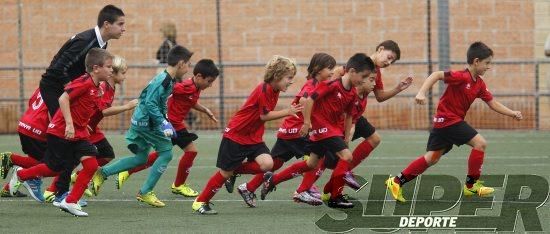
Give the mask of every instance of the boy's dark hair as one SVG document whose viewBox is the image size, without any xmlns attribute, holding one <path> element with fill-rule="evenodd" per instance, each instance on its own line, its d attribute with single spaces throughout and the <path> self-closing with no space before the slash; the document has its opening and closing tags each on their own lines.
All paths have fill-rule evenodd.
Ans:
<svg viewBox="0 0 550 234">
<path fill-rule="evenodd" d="M 333 69 L 336 65 L 336 60 L 331 55 L 324 53 L 315 53 L 312 57 L 307 69 L 308 73 L 307 78 L 308 79 L 314 78 L 319 72 L 325 68 Z"/>
<path fill-rule="evenodd" d="M 175 45 L 168 53 L 167 58 L 167 62 L 169 66 L 176 66 L 179 61 L 183 60 L 184 62 L 188 62 L 192 56 L 194 52 L 190 52 L 187 48 L 179 45 Z"/>
<path fill-rule="evenodd" d="M 485 59 L 491 56 L 493 56 L 493 51 L 487 45 L 480 41 L 478 41 L 471 44 L 467 51 L 467 63 L 469 64 L 473 64 L 475 58 L 477 58 L 481 60 Z"/>
<path fill-rule="evenodd" d="M 201 74 L 203 78 L 212 77 L 215 79 L 219 75 L 219 71 L 215 64 L 214 64 L 213 60 L 209 59 L 202 59 L 196 63 L 193 70 L 193 75 Z"/>
<path fill-rule="evenodd" d="M 93 67 L 94 65 L 103 66 L 106 60 L 111 59 L 113 59 L 113 55 L 110 54 L 107 50 L 99 48 L 93 48 L 88 51 L 88 52 L 85 58 L 85 60 L 86 72 L 90 73 L 93 71 Z"/>
<path fill-rule="evenodd" d="M 101 9 L 98 15 L 97 26 L 99 27 L 103 27 L 104 22 L 106 21 L 112 24 L 121 16 L 125 16 L 122 10 L 119 8 L 113 5 L 107 5 Z"/>
<path fill-rule="evenodd" d="M 398 45 L 395 41 L 391 40 L 387 40 L 382 42 L 376 47 L 376 52 L 382 45 L 384 48 L 384 50 L 389 50 L 395 53 L 396 54 L 396 58 L 395 59 L 392 63 L 400 59 L 400 49 Z"/>
<path fill-rule="evenodd" d="M 357 72 L 362 72 L 366 70 L 373 72 L 375 71 L 375 65 L 371 58 L 366 55 L 367 54 L 361 53 L 356 53 L 356 54 L 349 58 L 349 59 L 346 64 L 345 69 L 348 70 L 352 68 Z"/>
</svg>

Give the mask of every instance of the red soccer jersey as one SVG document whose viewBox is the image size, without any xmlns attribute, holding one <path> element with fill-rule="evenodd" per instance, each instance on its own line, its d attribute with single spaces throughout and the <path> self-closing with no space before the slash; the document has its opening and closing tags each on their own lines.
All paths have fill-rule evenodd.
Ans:
<svg viewBox="0 0 550 234">
<path fill-rule="evenodd" d="M 112 106 L 114 99 L 115 91 L 115 87 L 113 87 L 107 82 L 103 82 L 100 84 L 100 88 L 103 94 L 98 104 L 98 108 L 95 112 L 90 119 L 89 125 L 92 130 L 91 134 L 88 140 L 93 144 L 97 143 L 105 138 L 104 134 L 101 130 L 98 125 L 100 121 L 104 118 L 102 111 Z"/>
<path fill-rule="evenodd" d="M 46 105 L 44 103 L 39 88 L 33 94 L 29 100 L 28 108 L 19 121 L 18 132 L 25 135 L 33 138 L 40 141 L 46 141 L 46 135 L 47 127 L 49 123 L 48 112 Z"/>
<path fill-rule="evenodd" d="M 175 129 L 178 131 L 187 128 L 184 122 L 184 118 L 185 118 L 192 107 L 195 106 L 200 96 L 200 90 L 196 86 L 192 78 L 183 81 L 175 84 L 173 88 L 172 95 L 168 99 L 167 103 L 168 109 L 167 113 L 168 119 Z"/>
<path fill-rule="evenodd" d="M 374 89 L 377 90 L 382 90 L 384 89 L 384 85 L 383 84 L 381 72 L 379 67 L 377 67 L 375 68 L 376 74 L 376 76 Z"/>
<path fill-rule="evenodd" d="M 68 93 L 70 101 L 70 110 L 73 121 L 73 123 L 75 134 L 74 138 L 69 140 L 79 140 L 88 139 L 90 134 L 87 128 L 90 118 L 94 114 L 98 107 L 98 104 L 102 96 L 101 89 L 97 86 L 95 84 L 91 76 L 87 73 L 74 80 L 68 85 L 64 89 Z M 58 109 L 48 127 L 47 133 L 60 138 L 65 138 L 65 120 L 60 109 Z"/>
<path fill-rule="evenodd" d="M 260 118 L 260 115 L 264 115 L 274 110 L 278 100 L 279 92 L 274 91 L 271 85 L 267 83 L 260 83 L 249 96 L 246 102 L 229 122 L 225 130 L 224 137 L 243 145 L 247 145 L 263 143 L 264 123 Z"/>
<path fill-rule="evenodd" d="M 457 123 L 464 120 L 467 111 L 476 98 L 480 98 L 487 103 L 493 99 L 492 93 L 490 93 L 481 77 L 479 75 L 474 81 L 468 69 L 461 71 L 449 71 L 444 73 L 444 82 L 448 85 L 439 102 L 436 114 L 434 117 L 434 128 L 443 128 Z"/>
<path fill-rule="evenodd" d="M 341 126 L 341 121 L 344 114 L 352 114 L 353 102 L 357 95 L 356 89 L 352 87 L 347 91 L 344 87 L 341 78 L 327 83 L 321 82 L 315 89 L 311 97 L 311 98 L 315 100 L 311 115 L 312 130 L 310 134 L 310 140 L 317 141 L 336 136 L 343 137 L 343 130 Z"/>
<path fill-rule="evenodd" d="M 301 138 L 299 131 L 303 124 L 303 116 L 301 112 L 295 114 L 299 117 L 289 116 L 285 118 L 281 124 L 280 128 L 278 129 L 277 138 L 284 139 L 288 140 L 293 139 Z M 300 91 L 296 96 L 293 103 L 297 105 L 302 97 L 306 98 L 311 95 L 313 91 L 319 82 L 318 80 L 314 79 L 308 79 Z"/>
</svg>

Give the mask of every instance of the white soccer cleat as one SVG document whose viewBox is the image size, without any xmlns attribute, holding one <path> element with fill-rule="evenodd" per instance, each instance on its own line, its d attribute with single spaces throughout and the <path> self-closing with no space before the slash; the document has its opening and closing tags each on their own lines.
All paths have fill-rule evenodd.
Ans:
<svg viewBox="0 0 550 234">
<path fill-rule="evenodd" d="M 82 210 L 81 206 L 75 203 L 67 203 L 65 198 L 60 204 L 60 206 L 59 208 L 64 211 L 78 217 L 88 217 L 88 213 L 87 213 L 83 211 Z"/>
<path fill-rule="evenodd" d="M 22 170 L 22 168 L 17 166 L 14 166 L 14 169 L 13 174 L 9 182 L 9 193 L 13 196 L 15 195 L 21 185 L 21 183 L 18 176 L 17 177 L 17 172 L 20 170 Z"/>
</svg>

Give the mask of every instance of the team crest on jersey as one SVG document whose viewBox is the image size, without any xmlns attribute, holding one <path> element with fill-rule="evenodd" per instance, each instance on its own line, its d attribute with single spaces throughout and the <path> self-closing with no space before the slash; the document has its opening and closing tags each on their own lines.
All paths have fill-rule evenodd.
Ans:
<svg viewBox="0 0 550 234">
<path fill-rule="evenodd" d="M 337 96 L 340 100 L 342 98 L 342 94 L 339 92 L 338 91 Z"/>
<path fill-rule="evenodd" d="M 469 83 L 468 84 L 467 82 L 466 89 L 470 89 L 471 88 L 471 84 Z"/>
</svg>

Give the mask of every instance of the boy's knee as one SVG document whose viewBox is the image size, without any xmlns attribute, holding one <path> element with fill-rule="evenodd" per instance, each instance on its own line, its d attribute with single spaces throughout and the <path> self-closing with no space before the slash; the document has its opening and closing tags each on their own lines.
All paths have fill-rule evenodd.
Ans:
<svg viewBox="0 0 550 234">
<path fill-rule="evenodd" d="M 381 140 L 381 139 L 380 135 L 375 132 L 373 135 L 372 135 L 367 139 L 369 143 L 370 143 L 373 148 L 375 148 L 380 144 Z"/>
</svg>

